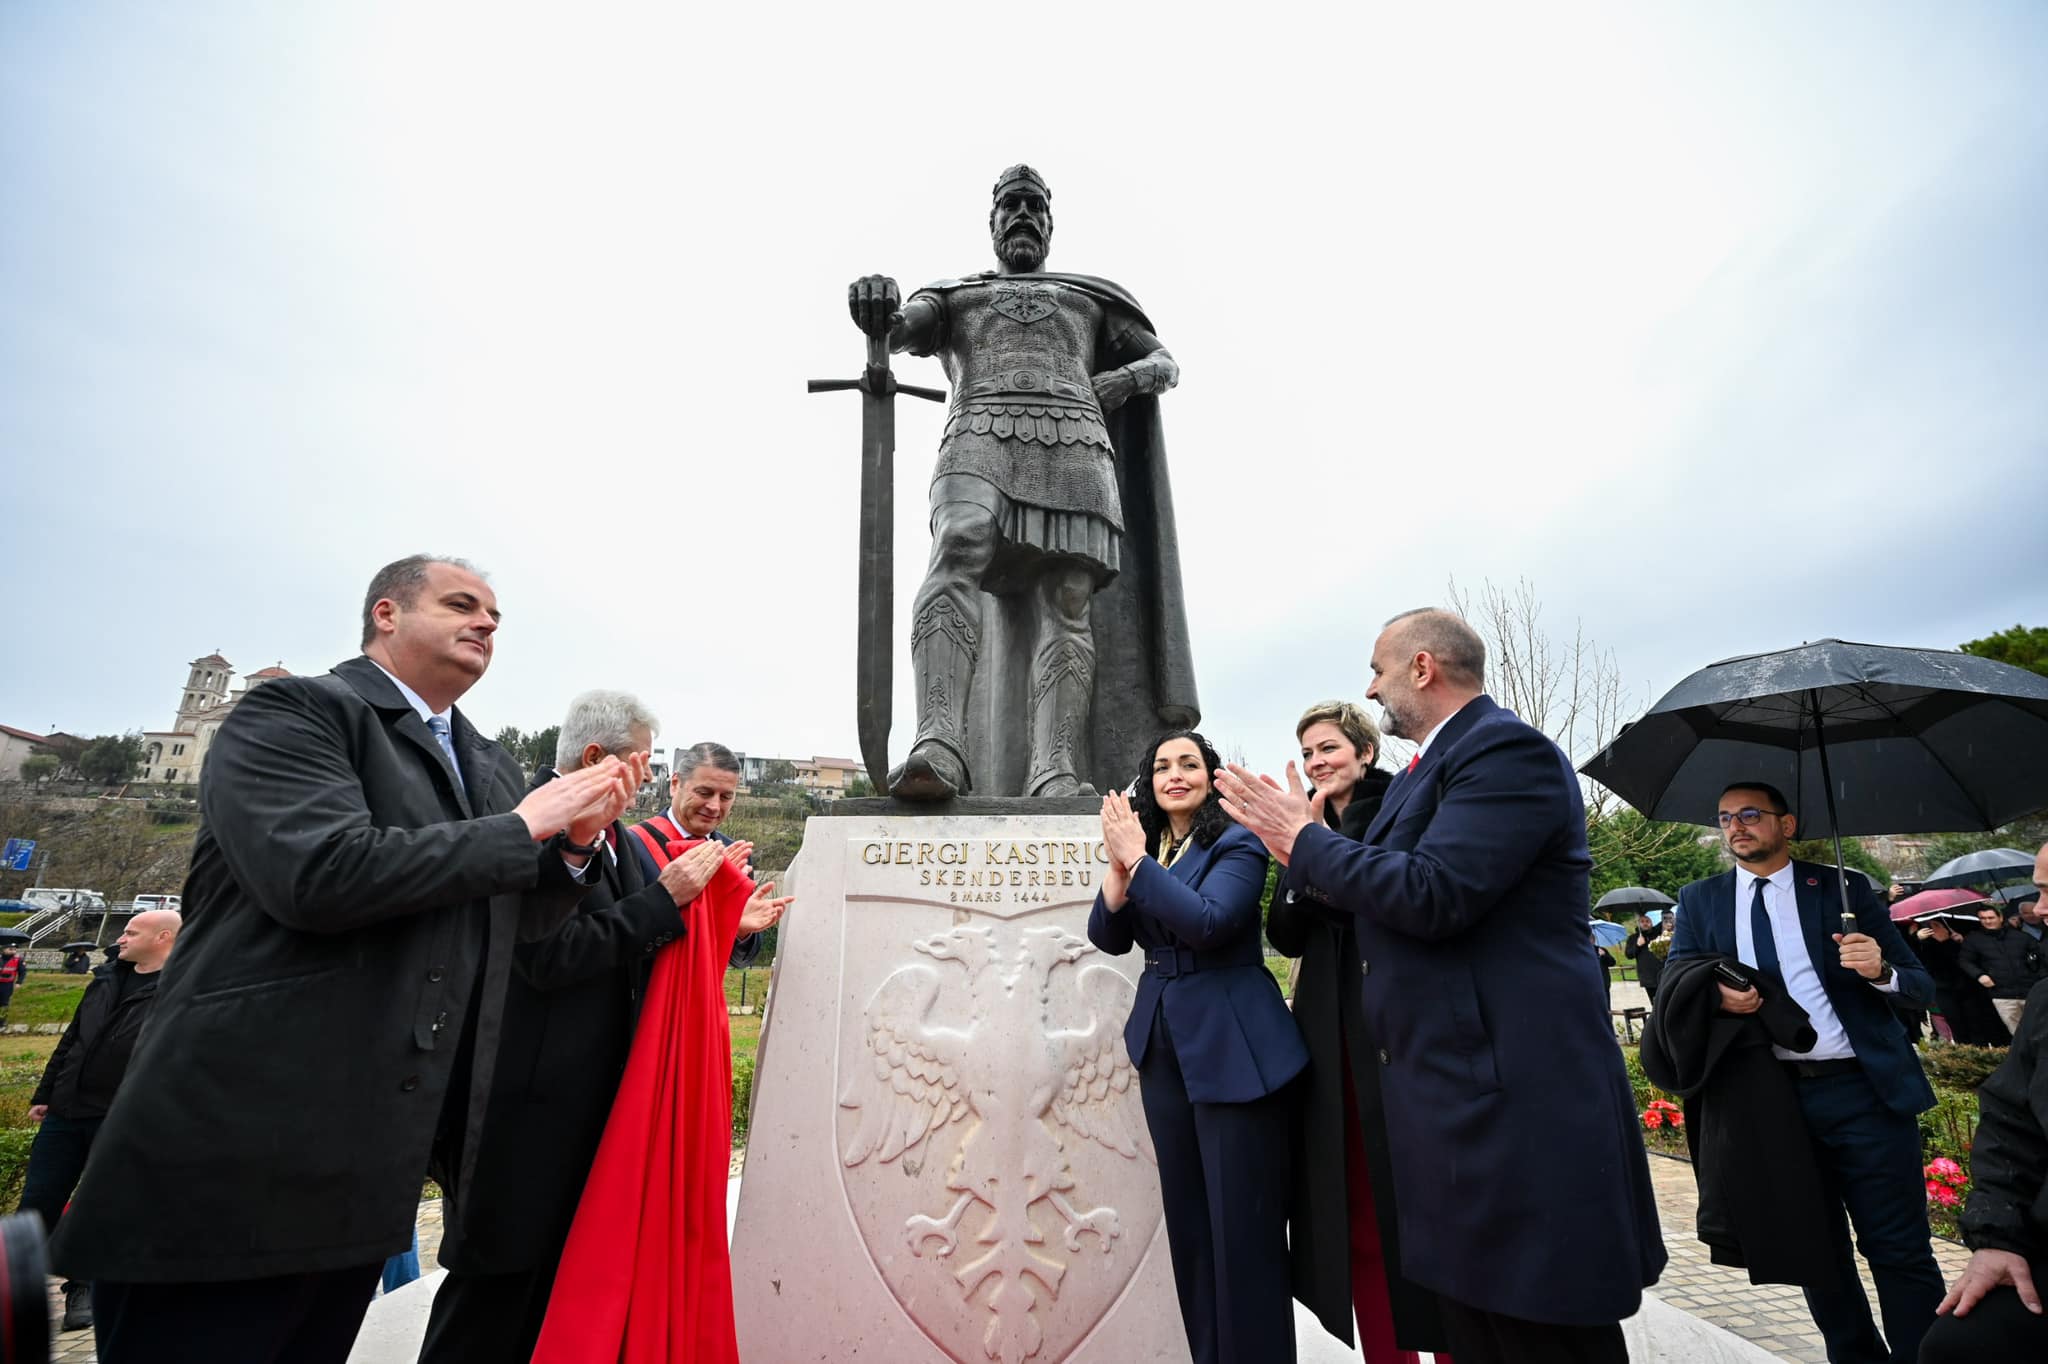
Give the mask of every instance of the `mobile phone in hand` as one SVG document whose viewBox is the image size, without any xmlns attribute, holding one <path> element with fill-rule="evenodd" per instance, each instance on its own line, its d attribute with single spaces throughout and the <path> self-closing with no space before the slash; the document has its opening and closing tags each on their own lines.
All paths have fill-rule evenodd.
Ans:
<svg viewBox="0 0 2048 1364">
<path fill-rule="evenodd" d="M 1724 960 L 1714 963 L 1713 971 L 1718 980 L 1732 989 L 1739 991 L 1747 991 L 1755 988 L 1755 980 L 1744 967 L 1731 961 Z"/>
</svg>

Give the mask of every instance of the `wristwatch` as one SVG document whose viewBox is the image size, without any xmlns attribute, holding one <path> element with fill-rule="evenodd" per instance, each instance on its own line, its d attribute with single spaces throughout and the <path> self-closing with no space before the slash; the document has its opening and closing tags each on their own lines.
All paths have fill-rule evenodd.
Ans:
<svg viewBox="0 0 2048 1364">
<path fill-rule="evenodd" d="M 598 845 L 594 843 L 588 846 L 578 845 L 571 841 L 565 832 L 561 846 L 564 852 L 587 857 L 595 856 L 598 851 Z"/>
<path fill-rule="evenodd" d="M 1879 987 L 1885 986 L 1891 982 L 1896 974 L 1890 962 L 1886 961 L 1881 963 L 1881 970 L 1878 976 L 1870 980 L 1873 985 Z"/>
</svg>

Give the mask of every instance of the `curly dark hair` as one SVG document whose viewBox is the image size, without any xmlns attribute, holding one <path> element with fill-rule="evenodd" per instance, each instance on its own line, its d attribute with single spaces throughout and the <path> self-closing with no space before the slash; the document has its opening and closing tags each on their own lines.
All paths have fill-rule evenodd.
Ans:
<svg viewBox="0 0 2048 1364">
<path fill-rule="evenodd" d="M 1211 781 L 1209 792 L 1194 814 L 1191 834 L 1202 847 L 1212 846 L 1231 824 L 1231 820 L 1221 807 L 1220 796 L 1214 785 L 1213 773 L 1221 768 L 1222 762 L 1216 750 L 1202 734 L 1192 729 L 1175 729 L 1160 735 L 1147 747 L 1139 767 L 1131 805 L 1145 833 L 1148 853 L 1157 856 L 1161 836 L 1170 831 L 1168 817 L 1157 803 L 1152 783 L 1153 766 L 1158 750 L 1169 741 L 1188 738 L 1196 745 Z"/>
</svg>

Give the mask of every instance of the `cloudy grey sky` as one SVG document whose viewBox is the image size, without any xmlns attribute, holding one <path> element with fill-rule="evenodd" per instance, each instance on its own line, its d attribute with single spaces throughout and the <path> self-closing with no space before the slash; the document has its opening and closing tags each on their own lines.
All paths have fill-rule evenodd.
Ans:
<svg viewBox="0 0 2048 1364">
<path fill-rule="evenodd" d="M 2035 4 L 1408 7 L 1259 5 L 1212 20 L 1157 6 L 877 7 L 23 4 L 0 9 L 0 457 L 5 459 L 7 643 L 0 722 L 86 734 L 167 724 L 186 661 L 219 647 L 238 667 L 320 671 L 353 650 L 362 588 L 377 564 L 419 548 L 470 556 L 491 570 L 507 617 L 492 672 L 464 704 L 480 725 L 545 726 L 585 686 L 638 689 L 678 741 L 713 735 L 752 752 L 852 754 L 857 404 L 803 393 L 805 378 L 853 373 L 861 347 L 842 305 L 848 279 L 878 269 L 913 284 L 985 267 L 989 183 L 1020 158 L 1048 175 L 1058 221 L 1051 266 L 1117 278 L 1141 298 L 1184 370 L 1165 408 L 1206 729 L 1264 764 L 1285 760 L 1303 703 L 1360 691 L 1377 622 L 1460 584 L 1531 579 L 1560 631 L 1581 620 L 1647 696 L 1711 659 L 1825 636 L 1943 646 L 2048 614 L 2048 94 L 2048 11 Z M 897 602 L 906 614 L 925 548 L 924 489 L 941 413 L 913 402 L 900 415 Z M 943 384 L 933 361 L 902 360 L 905 379 Z M 914 726 L 900 664 L 897 751 Z"/>
</svg>

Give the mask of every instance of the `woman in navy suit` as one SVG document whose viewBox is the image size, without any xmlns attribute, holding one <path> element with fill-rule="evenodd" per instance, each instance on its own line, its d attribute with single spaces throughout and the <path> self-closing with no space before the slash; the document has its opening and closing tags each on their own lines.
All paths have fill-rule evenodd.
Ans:
<svg viewBox="0 0 2048 1364">
<path fill-rule="evenodd" d="M 1158 1163 L 1165 1221 L 1183 1321 L 1195 1364 L 1261 1364 L 1294 1357 L 1286 1215 L 1289 1181 L 1289 1105 L 1280 1092 L 1307 1064 L 1307 1050 L 1262 957 L 1259 907 L 1268 865 L 1262 845 L 1223 813 L 1210 780 L 1220 757 L 1200 734 L 1181 729 L 1156 740 L 1144 760 L 1133 800 L 1112 792 L 1102 803 L 1103 834 L 1110 864 L 1090 917 L 1089 938 L 1107 954 L 1142 948 L 1146 962 L 1125 1033 Z"/>
</svg>

